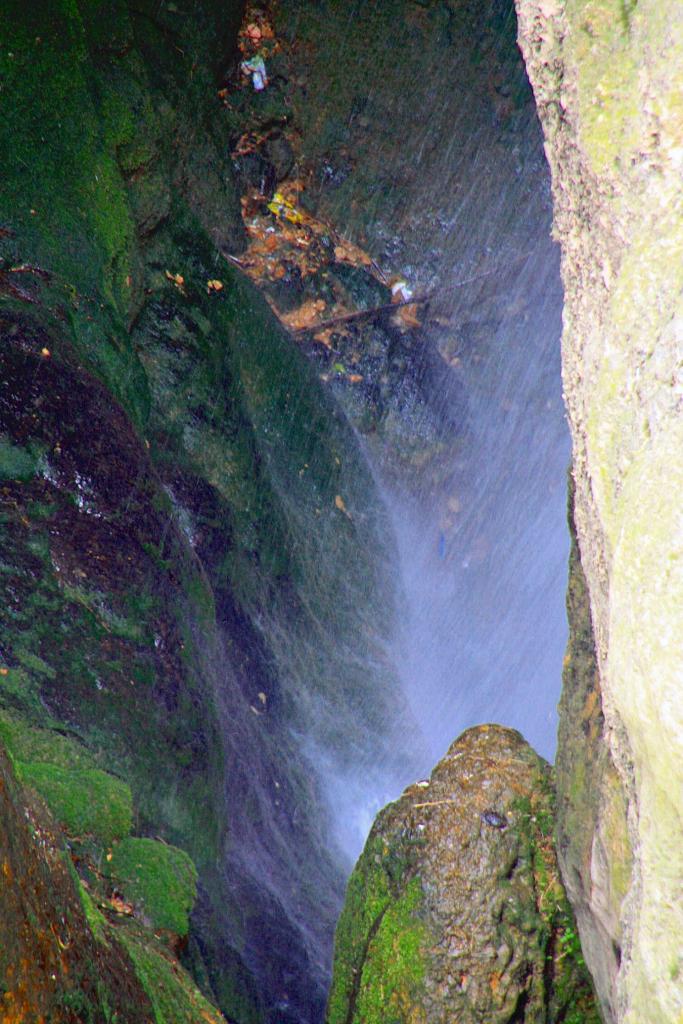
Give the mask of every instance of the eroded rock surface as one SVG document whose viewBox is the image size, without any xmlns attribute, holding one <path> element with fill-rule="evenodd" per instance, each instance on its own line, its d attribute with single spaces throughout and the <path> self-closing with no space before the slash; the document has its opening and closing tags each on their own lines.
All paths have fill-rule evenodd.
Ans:
<svg viewBox="0 0 683 1024">
<path fill-rule="evenodd" d="M 455 742 L 429 778 L 408 788 L 399 801 L 389 805 L 379 816 L 349 883 L 344 911 L 337 929 L 333 986 L 328 1009 L 328 1024 L 374 1024 L 378 1022 L 483 1022 L 580 1021 L 585 1024 L 599 1020 L 588 976 L 582 961 L 571 913 L 560 880 L 552 842 L 553 798 L 551 769 L 514 730 L 489 724 L 468 730 Z"/>
<path fill-rule="evenodd" d="M 598 744 L 586 747 L 582 766 L 574 760 L 574 805 L 591 831 L 584 844 L 580 922 L 586 950 L 608 1019 L 640 1024 L 680 1021 L 683 1010 L 683 904 L 679 898 L 683 868 L 683 756 L 681 609 L 683 605 L 683 376 L 681 356 L 683 349 L 683 146 L 683 11 L 678 4 L 653 2 L 518 0 L 521 44 L 535 92 L 553 178 L 556 233 L 562 245 L 566 303 L 563 348 L 564 384 L 574 446 L 575 516 L 582 567 L 587 581 L 604 723 Z M 602 793 L 600 814 L 592 815 L 591 796 L 575 772 L 598 775 L 594 789 Z M 622 824 L 626 820 L 634 861 L 630 871 Z M 572 818 L 565 817 L 559 826 L 567 835 Z"/>
</svg>

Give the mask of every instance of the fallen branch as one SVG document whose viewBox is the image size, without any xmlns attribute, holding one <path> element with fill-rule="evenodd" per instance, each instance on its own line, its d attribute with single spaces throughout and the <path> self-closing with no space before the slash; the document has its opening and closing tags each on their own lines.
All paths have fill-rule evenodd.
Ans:
<svg viewBox="0 0 683 1024">
<path fill-rule="evenodd" d="M 21 264 L 7 268 L 4 272 L 7 273 L 25 273 L 32 274 L 45 280 L 50 280 L 52 276 L 51 272 L 40 267 L 28 264 Z"/>
<path fill-rule="evenodd" d="M 311 325 L 294 329 L 292 333 L 299 334 L 314 332 L 336 326 L 350 323 L 382 314 L 391 312 L 405 306 L 424 304 L 431 298 L 431 294 L 411 298 L 410 299 L 398 302 L 393 302 L 324 320 Z"/>
<path fill-rule="evenodd" d="M 240 268 L 251 265 L 249 261 L 242 260 L 235 256 L 231 254 L 226 253 L 221 250 L 221 254 L 224 258 Z"/>
<path fill-rule="evenodd" d="M 462 802 L 458 799 L 452 798 L 447 798 L 439 800 L 416 803 L 412 805 L 413 809 L 418 808 L 422 808 L 442 805 L 447 804 L 453 804 Z"/>
</svg>

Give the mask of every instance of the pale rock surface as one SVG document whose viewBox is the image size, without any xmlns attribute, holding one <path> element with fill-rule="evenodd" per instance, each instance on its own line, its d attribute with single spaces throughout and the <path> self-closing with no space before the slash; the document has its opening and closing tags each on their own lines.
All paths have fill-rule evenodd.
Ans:
<svg viewBox="0 0 683 1024">
<path fill-rule="evenodd" d="M 602 705 L 601 761 L 585 763 L 585 772 L 597 771 L 593 825 L 581 882 L 569 879 L 569 889 L 584 890 L 578 909 L 583 943 L 608 1019 L 631 1024 L 664 1024 L 683 1021 L 683 380 L 683 6 L 675 0 L 517 0 L 521 46 L 535 93 L 553 179 L 556 233 L 561 243 L 566 299 L 563 344 L 563 376 L 574 447 L 575 515 L 582 566 L 587 578 Z M 632 868 L 624 837 L 624 820 L 633 854 Z"/>
</svg>

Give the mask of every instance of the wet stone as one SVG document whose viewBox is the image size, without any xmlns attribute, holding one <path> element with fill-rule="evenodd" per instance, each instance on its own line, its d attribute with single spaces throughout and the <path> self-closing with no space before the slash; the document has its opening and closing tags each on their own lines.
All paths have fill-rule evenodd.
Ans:
<svg viewBox="0 0 683 1024">
<path fill-rule="evenodd" d="M 551 769 L 513 729 L 490 725 L 469 729 L 454 743 L 432 774 L 429 787 L 416 783 L 379 815 L 350 881 L 336 937 L 333 984 L 328 1011 L 328 1024 L 394 1024 L 416 1022 L 423 1024 L 467 1024 L 577 1020 L 598 1024 L 592 989 L 575 938 L 575 926 L 559 876 L 552 836 L 553 783 Z"/>
</svg>

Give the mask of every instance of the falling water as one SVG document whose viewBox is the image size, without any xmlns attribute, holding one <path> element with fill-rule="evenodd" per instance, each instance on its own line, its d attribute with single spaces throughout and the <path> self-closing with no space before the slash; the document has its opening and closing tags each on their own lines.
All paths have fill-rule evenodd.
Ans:
<svg viewBox="0 0 683 1024">
<path fill-rule="evenodd" d="M 552 760 L 566 626 L 564 603 L 568 541 L 565 519 L 566 474 L 570 455 L 561 395 L 560 350 L 562 296 L 557 246 L 552 242 L 549 175 L 533 100 L 516 43 L 513 3 L 503 0 L 448 6 L 459 13 L 442 25 L 434 14 L 433 29 L 441 41 L 415 50 L 414 27 L 376 5 L 337 19 L 329 5 L 330 35 L 355 73 L 366 59 L 365 41 L 372 38 L 374 70 L 363 108 L 377 133 L 362 159 L 357 186 L 321 194 L 322 207 L 342 224 L 352 220 L 358 234 L 367 233 L 383 266 L 405 277 L 417 293 L 431 295 L 422 329 L 410 337 L 414 354 L 394 395 L 393 423 L 367 435 L 357 419 L 358 433 L 390 514 L 396 551 L 392 572 L 403 596 L 389 653 L 415 722 L 404 734 L 404 771 L 377 762 L 374 773 L 336 775 L 321 757 L 317 765 L 336 811 L 337 829 L 348 858 L 358 854 L 372 813 L 420 772 L 427 773 L 462 729 L 481 721 L 498 721 L 518 728 L 540 753 Z M 378 200 L 363 193 L 371 176 L 388 183 Z M 332 84 L 321 105 L 338 103 Z M 400 129 L 400 144 L 384 122 Z M 416 459 L 401 450 L 415 445 Z"/>
<path fill-rule="evenodd" d="M 485 339 L 460 357 L 459 374 L 465 393 L 459 434 L 441 489 L 430 489 L 411 497 L 394 489 L 389 500 L 398 544 L 406 610 L 397 638 L 401 676 L 412 710 L 429 744 L 432 760 L 438 758 L 461 730 L 478 722 L 495 720 L 516 727 L 548 759 L 554 755 L 557 702 L 566 629 L 563 595 L 568 549 L 564 520 L 566 471 L 569 455 L 560 391 L 559 350 L 561 296 L 556 254 L 545 236 L 520 267 L 483 284 L 483 290 L 495 287 L 494 303 L 504 289 L 504 307 L 524 311 L 484 327 Z M 456 322 L 476 314 L 477 302 L 488 306 L 486 294 L 464 300 L 455 292 L 451 295 Z"/>
<path fill-rule="evenodd" d="M 377 810 L 435 762 L 464 727 L 493 719 L 517 727 L 546 757 L 552 757 L 565 633 L 564 595 L 568 544 L 565 522 L 565 483 L 569 452 L 561 398 L 559 344 L 562 297 L 556 248 L 550 239 L 551 200 L 540 130 L 514 37 L 514 13 L 510 0 L 463 1 L 464 26 L 446 20 L 434 52 L 413 54 L 419 76 L 409 66 L 415 24 L 391 19 L 396 4 L 345 5 L 291 0 L 293 34 L 319 19 L 330 62 L 362 81 L 363 122 L 353 114 L 349 146 L 358 145 L 359 169 L 340 190 L 320 194 L 321 213 L 367 239 L 381 265 L 430 298 L 421 329 L 400 340 L 391 327 L 389 347 L 412 349 L 382 425 L 368 433 L 343 388 L 337 391 L 367 458 L 372 476 L 358 469 L 346 425 L 336 424 L 331 438 L 340 471 L 333 481 L 310 481 L 309 435 L 292 444 L 288 431 L 310 416 L 304 381 L 299 399 L 288 395 L 273 417 L 255 401 L 251 413 L 263 461 L 286 522 L 297 568 L 297 618 L 265 591 L 252 618 L 272 657 L 287 741 L 269 734 L 273 764 L 291 762 L 290 798 L 283 796 L 281 775 L 267 769 L 266 745 L 243 784 L 251 799 L 237 804 L 231 831 L 239 838 L 226 868 L 241 880 L 236 902 L 245 906 L 267 897 L 268 907 L 246 930 L 245 959 L 290 1019 L 315 1020 L 322 1002 L 333 919 L 339 904 L 341 872 L 348 873 Z M 258 750 L 266 722 L 257 704 L 226 710 L 227 729 L 243 713 L 245 742 L 236 745 L 235 764 L 244 763 L 243 749 Z M 338 109 L 337 77 L 317 79 L 308 103 Z M 272 341 L 265 339 L 245 377 L 255 375 Z M 356 517 L 319 498 L 337 493 Z M 386 510 L 377 514 L 371 476 Z M 419 19 L 427 3 L 404 5 Z M 359 62 L 372 60 L 372 75 L 364 76 Z M 327 907 L 318 890 L 327 884 Z"/>
</svg>

